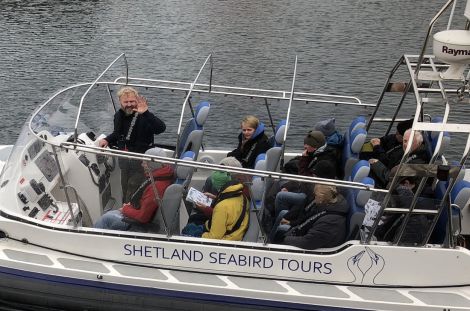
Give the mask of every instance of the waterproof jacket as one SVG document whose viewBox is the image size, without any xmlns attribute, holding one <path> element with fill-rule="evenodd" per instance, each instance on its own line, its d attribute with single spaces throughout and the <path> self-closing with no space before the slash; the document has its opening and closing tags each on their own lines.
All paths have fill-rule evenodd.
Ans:
<svg viewBox="0 0 470 311">
<path fill-rule="evenodd" d="M 138 115 L 130 135 L 129 139 L 126 139 L 130 130 L 131 125 L 134 114 L 130 115 L 126 115 L 122 109 L 119 109 L 114 116 L 114 129 L 112 133 L 105 138 L 108 142 L 110 146 L 122 150 L 139 153 L 143 153 L 153 145 L 154 141 L 154 135 L 159 134 L 165 131 L 166 127 L 165 123 L 153 114 L 147 110 L 143 113 Z"/>
<path fill-rule="evenodd" d="M 325 144 L 313 152 L 313 154 L 305 156 L 301 156 L 299 162 L 299 174 L 305 176 L 313 176 L 313 169 L 318 162 L 324 160 L 330 161 L 335 168 L 337 167 L 337 150 L 333 147 Z M 335 170 L 334 175 L 337 176 L 337 171 Z"/>
<path fill-rule="evenodd" d="M 249 208 L 247 207 L 245 211 L 245 215 L 242 215 L 244 201 L 243 186 L 240 182 L 236 184 L 230 185 L 223 190 L 215 200 L 215 205 L 213 211 L 211 220 L 205 223 L 205 228 L 208 232 L 203 233 L 202 237 L 204 238 L 228 240 L 234 240 L 238 241 L 242 240 L 248 226 L 249 220 Z M 243 217 L 240 227 L 232 233 L 228 233 L 234 226 L 240 217 Z M 239 194 L 235 196 L 221 200 L 220 201 L 219 197 L 231 193 Z M 250 203 L 246 202 L 247 206 Z"/>
<path fill-rule="evenodd" d="M 402 143 L 396 139 L 396 134 L 390 134 L 380 138 L 380 145 L 374 146 L 373 151 L 372 158 L 376 158 L 381 162 L 388 168 L 390 169 L 395 166 L 399 163 L 404 154 Z"/>
<path fill-rule="evenodd" d="M 371 169 L 370 175 L 376 182 L 376 187 L 381 188 L 385 188 L 389 182 L 391 169 L 383 163 L 379 161 L 370 165 L 370 171 Z M 429 163 L 430 159 L 424 142 L 418 149 L 411 153 L 404 163 L 407 164 L 424 164 Z M 399 160 L 398 162 L 395 166 L 399 164 Z"/>
<path fill-rule="evenodd" d="M 264 153 L 270 148 L 269 142 L 267 137 L 264 132 L 264 123 L 259 123 L 258 127 L 252 137 L 243 144 L 242 142 L 243 138 L 243 134 L 241 132 L 238 137 L 239 142 L 237 148 L 227 154 L 228 157 L 232 156 L 236 158 L 241 163 L 244 168 L 254 168 L 256 158 L 259 154 Z"/>
<path fill-rule="evenodd" d="M 430 222 L 427 216 L 422 214 L 412 214 L 409 219 L 402 236 L 400 240 L 401 244 L 409 244 L 422 243 L 426 237 L 427 229 L 429 228 Z M 383 241 L 394 241 L 395 237 L 405 218 L 405 214 L 392 213 L 394 214 L 383 215 L 375 233 L 378 240 Z M 414 193 L 408 188 L 400 184 L 395 190 L 396 195 L 392 196 L 392 203 L 395 207 L 409 209 L 411 204 Z M 417 209 L 431 209 L 434 207 L 432 198 L 419 197 L 414 208 Z"/>
<path fill-rule="evenodd" d="M 155 214 L 159 206 L 155 198 L 154 190 L 153 186 L 148 179 L 140 186 L 145 188 L 143 189 L 137 188 L 136 195 L 131 198 L 131 202 L 124 204 L 122 210 L 122 214 L 126 217 L 133 219 L 143 224 L 150 222 Z M 168 165 L 164 165 L 162 168 L 156 169 L 152 172 L 159 198 L 162 199 L 166 188 L 174 181 L 174 171 L 172 167 Z M 141 192 L 141 196 L 139 196 Z"/>
<path fill-rule="evenodd" d="M 292 227 L 283 240 L 283 244 L 291 245 L 305 249 L 312 249 L 334 247 L 343 243 L 346 237 L 346 223 L 349 206 L 342 194 L 337 194 L 337 202 L 333 203 L 313 205 L 311 210 L 307 211 L 296 220 L 291 221 Z"/>
</svg>

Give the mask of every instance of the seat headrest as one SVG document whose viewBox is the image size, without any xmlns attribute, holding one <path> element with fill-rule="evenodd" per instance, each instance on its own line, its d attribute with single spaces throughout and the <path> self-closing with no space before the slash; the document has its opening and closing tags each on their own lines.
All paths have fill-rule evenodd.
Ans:
<svg viewBox="0 0 470 311">
<path fill-rule="evenodd" d="M 366 140 L 367 136 L 367 131 L 363 128 L 358 128 L 351 133 L 350 138 L 350 146 L 351 152 L 356 154 L 360 152 Z"/>
<path fill-rule="evenodd" d="M 364 207 L 367 202 L 370 198 L 372 194 L 372 191 L 364 190 L 359 190 L 356 195 L 356 204 L 361 207 Z M 368 185 L 372 188 L 374 188 L 375 184 L 375 182 L 372 178 L 368 177 L 366 177 L 361 180 L 361 183 Z"/>
<path fill-rule="evenodd" d="M 458 182 L 454 185 L 454 186 L 451 192 L 451 202 L 456 205 L 461 209 L 465 208 L 469 203 L 470 199 L 470 182 L 463 180 Z"/>
<path fill-rule="evenodd" d="M 431 119 L 431 123 L 441 123 L 443 122 L 443 118 L 441 117 L 434 117 Z M 432 139 L 437 138 L 437 137 L 439 134 L 439 132 L 436 132 L 432 131 L 431 133 L 430 131 L 430 136 Z"/>
<path fill-rule="evenodd" d="M 286 120 L 281 120 L 277 126 L 275 130 L 275 135 L 274 135 L 276 146 L 280 146 L 284 143 L 283 138 L 284 140 L 284 136 L 286 129 Z"/>
<path fill-rule="evenodd" d="M 254 169 L 257 170 L 266 170 L 266 155 L 265 153 L 261 153 L 256 157 L 255 162 Z"/>
<path fill-rule="evenodd" d="M 448 132 L 444 132 L 439 150 L 438 149 L 438 154 L 441 155 L 447 148 L 450 144 L 450 135 Z M 437 146 L 438 138 L 439 135 L 434 136 L 436 137 L 432 137 L 431 143 L 432 147 L 432 150 L 435 152 Z"/>
<path fill-rule="evenodd" d="M 178 165 L 176 169 L 176 175 L 178 179 L 185 179 L 192 173 L 193 169 L 192 167 Z M 195 159 L 195 153 L 192 151 L 186 151 L 181 155 L 180 159 L 190 161 L 194 161 Z"/>
<path fill-rule="evenodd" d="M 350 126 L 349 129 L 349 133 L 353 133 L 356 130 L 360 128 L 365 128 L 366 126 L 366 118 L 363 116 L 358 116 L 352 121 Z"/>
<path fill-rule="evenodd" d="M 456 178 L 456 183 L 463 180 L 465 176 L 465 165 L 463 165 L 460 170 L 459 173 Z M 454 161 L 450 164 L 453 166 L 460 167 L 460 165 L 458 161 Z"/>
<path fill-rule="evenodd" d="M 250 139 L 254 139 L 255 138 L 259 135 L 263 133 L 264 133 L 265 126 L 264 123 L 260 122 L 259 123 L 257 128 Z"/>
<path fill-rule="evenodd" d="M 195 113 L 195 120 L 197 125 L 201 127 L 203 126 L 208 116 L 208 115 L 210 108 L 210 103 L 206 101 L 202 101 L 204 102 L 201 102 L 197 105 Z"/>
<path fill-rule="evenodd" d="M 368 176 L 370 171 L 370 165 L 368 161 L 364 160 L 359 160 L 353 167 L 351 171 L 351 181 L 356 182 L 362 182 L 362 180 Z"/>
<path fill-rule="evenodd" d="M 261 177 L 257 176 L 254 176 L 252 180 L 252 184 L 251 189 L 253 195 L 253 199 L 256 201 L 258 201 L 262 200 L 262 198 L 264 191 L 265 185 L 264 181 Z"/>
</svg>

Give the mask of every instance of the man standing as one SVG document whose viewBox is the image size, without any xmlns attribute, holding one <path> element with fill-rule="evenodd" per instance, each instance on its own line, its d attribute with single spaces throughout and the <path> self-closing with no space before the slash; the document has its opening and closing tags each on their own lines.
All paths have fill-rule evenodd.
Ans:
<svg viewBox="0 0 470 311">
<path fill-rule="evenodd" d="M 125 86 L 120 89 L 117 94 L 121 107 L 114 115 L 114 129 L 112 133 L 99 142 L 99 147 L 112 147 L 121 150 L 138 153 L 143 153 L 153 145 L 154 141 L 154 135 L 159 134 L 165 131 L 166 127 L 165 123 L 149 111 L 146 99 L 138 94 L 137 90 L 131 87 Z M 119 164 L 121 171 L 121 182 L 123 198 L 123 202 L 128 202 L 132 194 L 142 182 L 144 178 L 143 170 L 138 160 L 120 159 Z"/>
</svg>

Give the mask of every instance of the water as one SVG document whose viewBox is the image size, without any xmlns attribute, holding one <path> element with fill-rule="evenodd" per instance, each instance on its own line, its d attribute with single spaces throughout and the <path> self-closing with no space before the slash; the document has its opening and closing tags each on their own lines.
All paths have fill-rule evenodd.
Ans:
<svg viewBox="0 0 470 311">
<path fill-rule="evenodd" d="M 166 79 L 192 81 L 207 54 L 213 53 L 215 62 L 214 83 L 251 87 L 289 90 L 295 55 L 299 58 L 297 90 L 358 96 L 366 103 L 375 103 L 388 72 L 401 54 L 419 54 L 428 22 L 445 1 L 441 0 L 327 0 L 298 0 L 294 1 L 254 0 L 222 1 L 212 0 L 155 1 L 143 0 L 85 0 L 77 1 L 31 0 L 27 1 L 3 0 L 0 12 L 1 53 L 0 60 L 0 87 L 2 114 L 0 144 L 13 144 L 21 127 L 32 111 L 59 89 L 74 83 L 92 81 L 115 57 L 124 52 L 128 58 L 131 75 Z M 229 124 L 235 127 L 242 115 L 251 110 L 260 115 L 263 109 L 243 106 L 239 115 L 224 115 L 223 122 L 214 122 L 222 129 Z M 349 120 L 359 112 L 335 110 L 317 112 L 319 116 L 333 114 L 340 119 Z M 314 107 L 305 105 L 297 108 L 291 117 L 300 121 L 305 114 L 311 114 Z M 305 133 L 310 122 L 305 120 L 296 128 L 297 133 Z M 225 143 L 224 136 L 214 136 L 213 145 Z M 167 112 L 165 122 L 176 122 Z"/>
<path fill-rule="evenodd" d="M 0 58 L 2 106 L 3 113 L 1 143 L 14 143 L 20 128 L 31 112 L 57 90 L 73 83 L 92 81 L 116 57 L 123 52 L 127 54 L 131 75 L 176 80 L 192 81 L 207 55 L 213 53 L 215 62 L 213 83 L 252 87 L 290 90 L 295 54 L 299 60 L 296 90 L 359 96 L 366 103 L 375 103 L 389 70 L 403 53 L 419 53 L 428 22 L 442 4 L 443 0 L 409 1 L 357 0 L 253 1 L 249 0 L 239 1 L 116 1 L 58 1 L 34 0 L 29 1 L 3 1 L 0 16 L 2 54 Z M 216 122 L 221 129 L 226 125 L 236 128 L 242 115 L 251 111 L 266 121 L 267 117 L 261 102 L 260 109 L 241 103 L 239 115 L 223 116 L 225 122 Z M 312 114 L 313 106 L 299 105 L 291 116 L 301 124 L 292 133 L 301 135 L 313 125 L 314 120 L 303 120 L 306 113 Z M 336 116 L 344 124 L 361 111 L 331 108 L 318 112 L 317 117 Z M 224 135 L 212 138 L 210 144 L 217 145 L 227 142 Z M 177 122 L 169 115 L 163 116 L 168 123 Z M 174 135 L 175 127 L 169 127 Z"/>
</svg>

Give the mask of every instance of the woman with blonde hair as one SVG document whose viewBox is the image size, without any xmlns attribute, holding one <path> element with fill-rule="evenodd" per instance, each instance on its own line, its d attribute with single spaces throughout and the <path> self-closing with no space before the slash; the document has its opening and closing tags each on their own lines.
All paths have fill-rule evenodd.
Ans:
<svg viewBox="0 0 470 311">
<path fill-rule="evenodd" d="M 255 163 L 256 158 L 259 154 L 264 153 L 270 148 L 267 137 L 264 132 L 265 125 L 259 121 L 259 119 L 254 116 L 251 115 L 244 117 L 241 123 L 241 132 L 238 137 L 239 142 L 237 148 L 227 154 L 228 157 L 235 157 L 241 163 L 244 168 L 253 168 Z"/>
<path fill-rule="evenodd" d="M 290 222 L 291 228 L 280 243 L 295 246 L 306 249 L 312 249 L 334 247 L 343 243 L 346 237 L 346 221 L 349 207 L 344 197 L 338 193 L 336 187 L 332 186 L 317 184 L 315 187 L 315 199 L 312 205 L 307 207 L 304 216 Z"/>
</svg>

